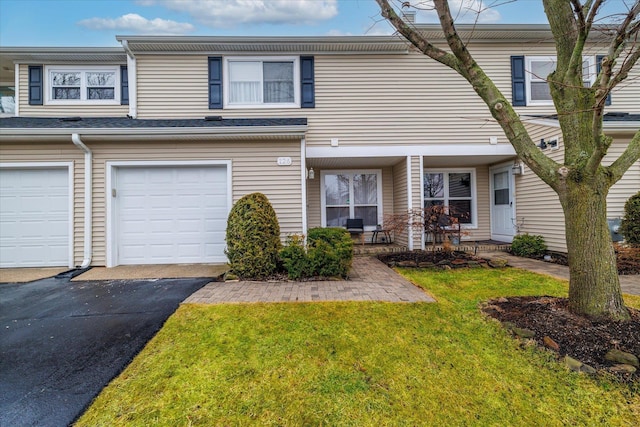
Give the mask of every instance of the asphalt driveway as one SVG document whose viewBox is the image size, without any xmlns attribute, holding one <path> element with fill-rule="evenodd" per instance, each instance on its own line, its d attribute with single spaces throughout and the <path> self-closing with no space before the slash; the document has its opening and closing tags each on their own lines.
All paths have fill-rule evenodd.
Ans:
<svg viewBox="0 0 640 427">
<path fill-rule="evenodd" d="M 180 279 L 88 281 L 72 282 L 67 279 L 48 278 L 25 284 L 0 284 L 0 426 L 66 426 L 75 420 L 109 381 L 120 373 L 143 347 L 155 334 L 183 300 L 211 280 L 207 278 Z"/>
</svg>

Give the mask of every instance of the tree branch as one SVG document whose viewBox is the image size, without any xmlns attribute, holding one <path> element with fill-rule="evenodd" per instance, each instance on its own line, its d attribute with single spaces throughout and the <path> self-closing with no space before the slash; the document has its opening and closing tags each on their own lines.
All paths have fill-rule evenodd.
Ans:
<svg viewBox="0 0 640 427">
<path fill-rule="evenodd" d="M 618 181 L 631 166 L 640 159 L 640 130 L 637 131 L 626 149 L 615 162 L 605 169 L 609 174 L 611 181 L 611 185 Z"/>
<path fill-rule="evenodd" d="M 388 0 L 376 0 L 381 9 L 381 15 L 391 23 L 397 30 L 401 34 L 419 50 L 424 54 L 437 61 L 459 72 L 459 67 L 455 56 L 435 46 L 421 36 L 418 31 L 408 25 L 403 19 L 399 17 L 395 11 L 390 5 Z"/>
</svg>

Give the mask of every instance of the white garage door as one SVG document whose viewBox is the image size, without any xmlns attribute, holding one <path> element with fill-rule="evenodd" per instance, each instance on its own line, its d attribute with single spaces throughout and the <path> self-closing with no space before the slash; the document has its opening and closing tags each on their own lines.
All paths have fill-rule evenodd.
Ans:
<svg viewBox="0 0 640 427">
<path fill-rule="evenodd" d="M 160 166 L 146 167 L 118 167 L 116 172 L 112 195 L 115 199 L 115 216 L 116 264 L 150 264 L 226 262 L 224 253 L 226 222 L 228 213 L 227 200 L 227 174 L 225 166 Z"/>
<path fill-rule="evenodd" d="M 0 267 L 11 267 L 69 266 L 69 184 L 68 167 L 61 168 L 22 168 L 18 169 L 8 168 L 0 168 Z"/>
</svg>

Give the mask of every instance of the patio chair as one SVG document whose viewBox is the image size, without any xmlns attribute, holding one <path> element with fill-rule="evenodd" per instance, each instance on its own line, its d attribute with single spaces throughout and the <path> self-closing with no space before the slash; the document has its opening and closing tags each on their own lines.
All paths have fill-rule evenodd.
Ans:
<svg viewBox="0 0 640 427">
<path fill-rule="evenodd" d="M 351 218 L 347 219 L 346 226 L 347 231 L 349 231 L 351 235 L 359 235 L 362 245 L 364 245 L 364 224 L 362 218 Z"/>
</svg>

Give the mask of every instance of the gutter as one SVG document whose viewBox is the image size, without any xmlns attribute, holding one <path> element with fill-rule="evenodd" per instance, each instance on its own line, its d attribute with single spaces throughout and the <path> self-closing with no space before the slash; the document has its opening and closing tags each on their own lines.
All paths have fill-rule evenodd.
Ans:
<svg viewBox="0 0 640 427">
<path fill-rule="evenodd" d="M 94 128 L 89 127 L 65 128 L 37 128 L 33 127 L 9 128 L 0 128 L 2 135 L 48 136 L 55 135 L 67 135 L 71 132 L 81 133 L 87 136 L 97 136 L 114 135 L 137 136 L 184 135 L 209 135 L 213 137 L 218 136 L 256 136 L 297 137 L 304 137 L 307 130 L 307 125 L 291 125 L 287 126 L 245 126 L 223 127 L 146 127 Z"/>
<path fill-rule="evenodd" d="M 85 156 L 84 161 L 85 172 L 84 181 L 84 257 L 80 268 L 86 268 L 90 266 L 92 259 L 92 173 L 92 151 L 81 141 L 79 133 L 73 133 L 71 137 L 73 144 L 84 152 Z"/>
<path fill-rule="evenodd" d="M 137 118 L 137 61 L 135 56 L 130 48 L 127 39 L 122 39 L 121 43 L 127 55 L 127 69 L 128 79 L 129 101 L 129 117 L 134 119 Z"/>
</svg>

